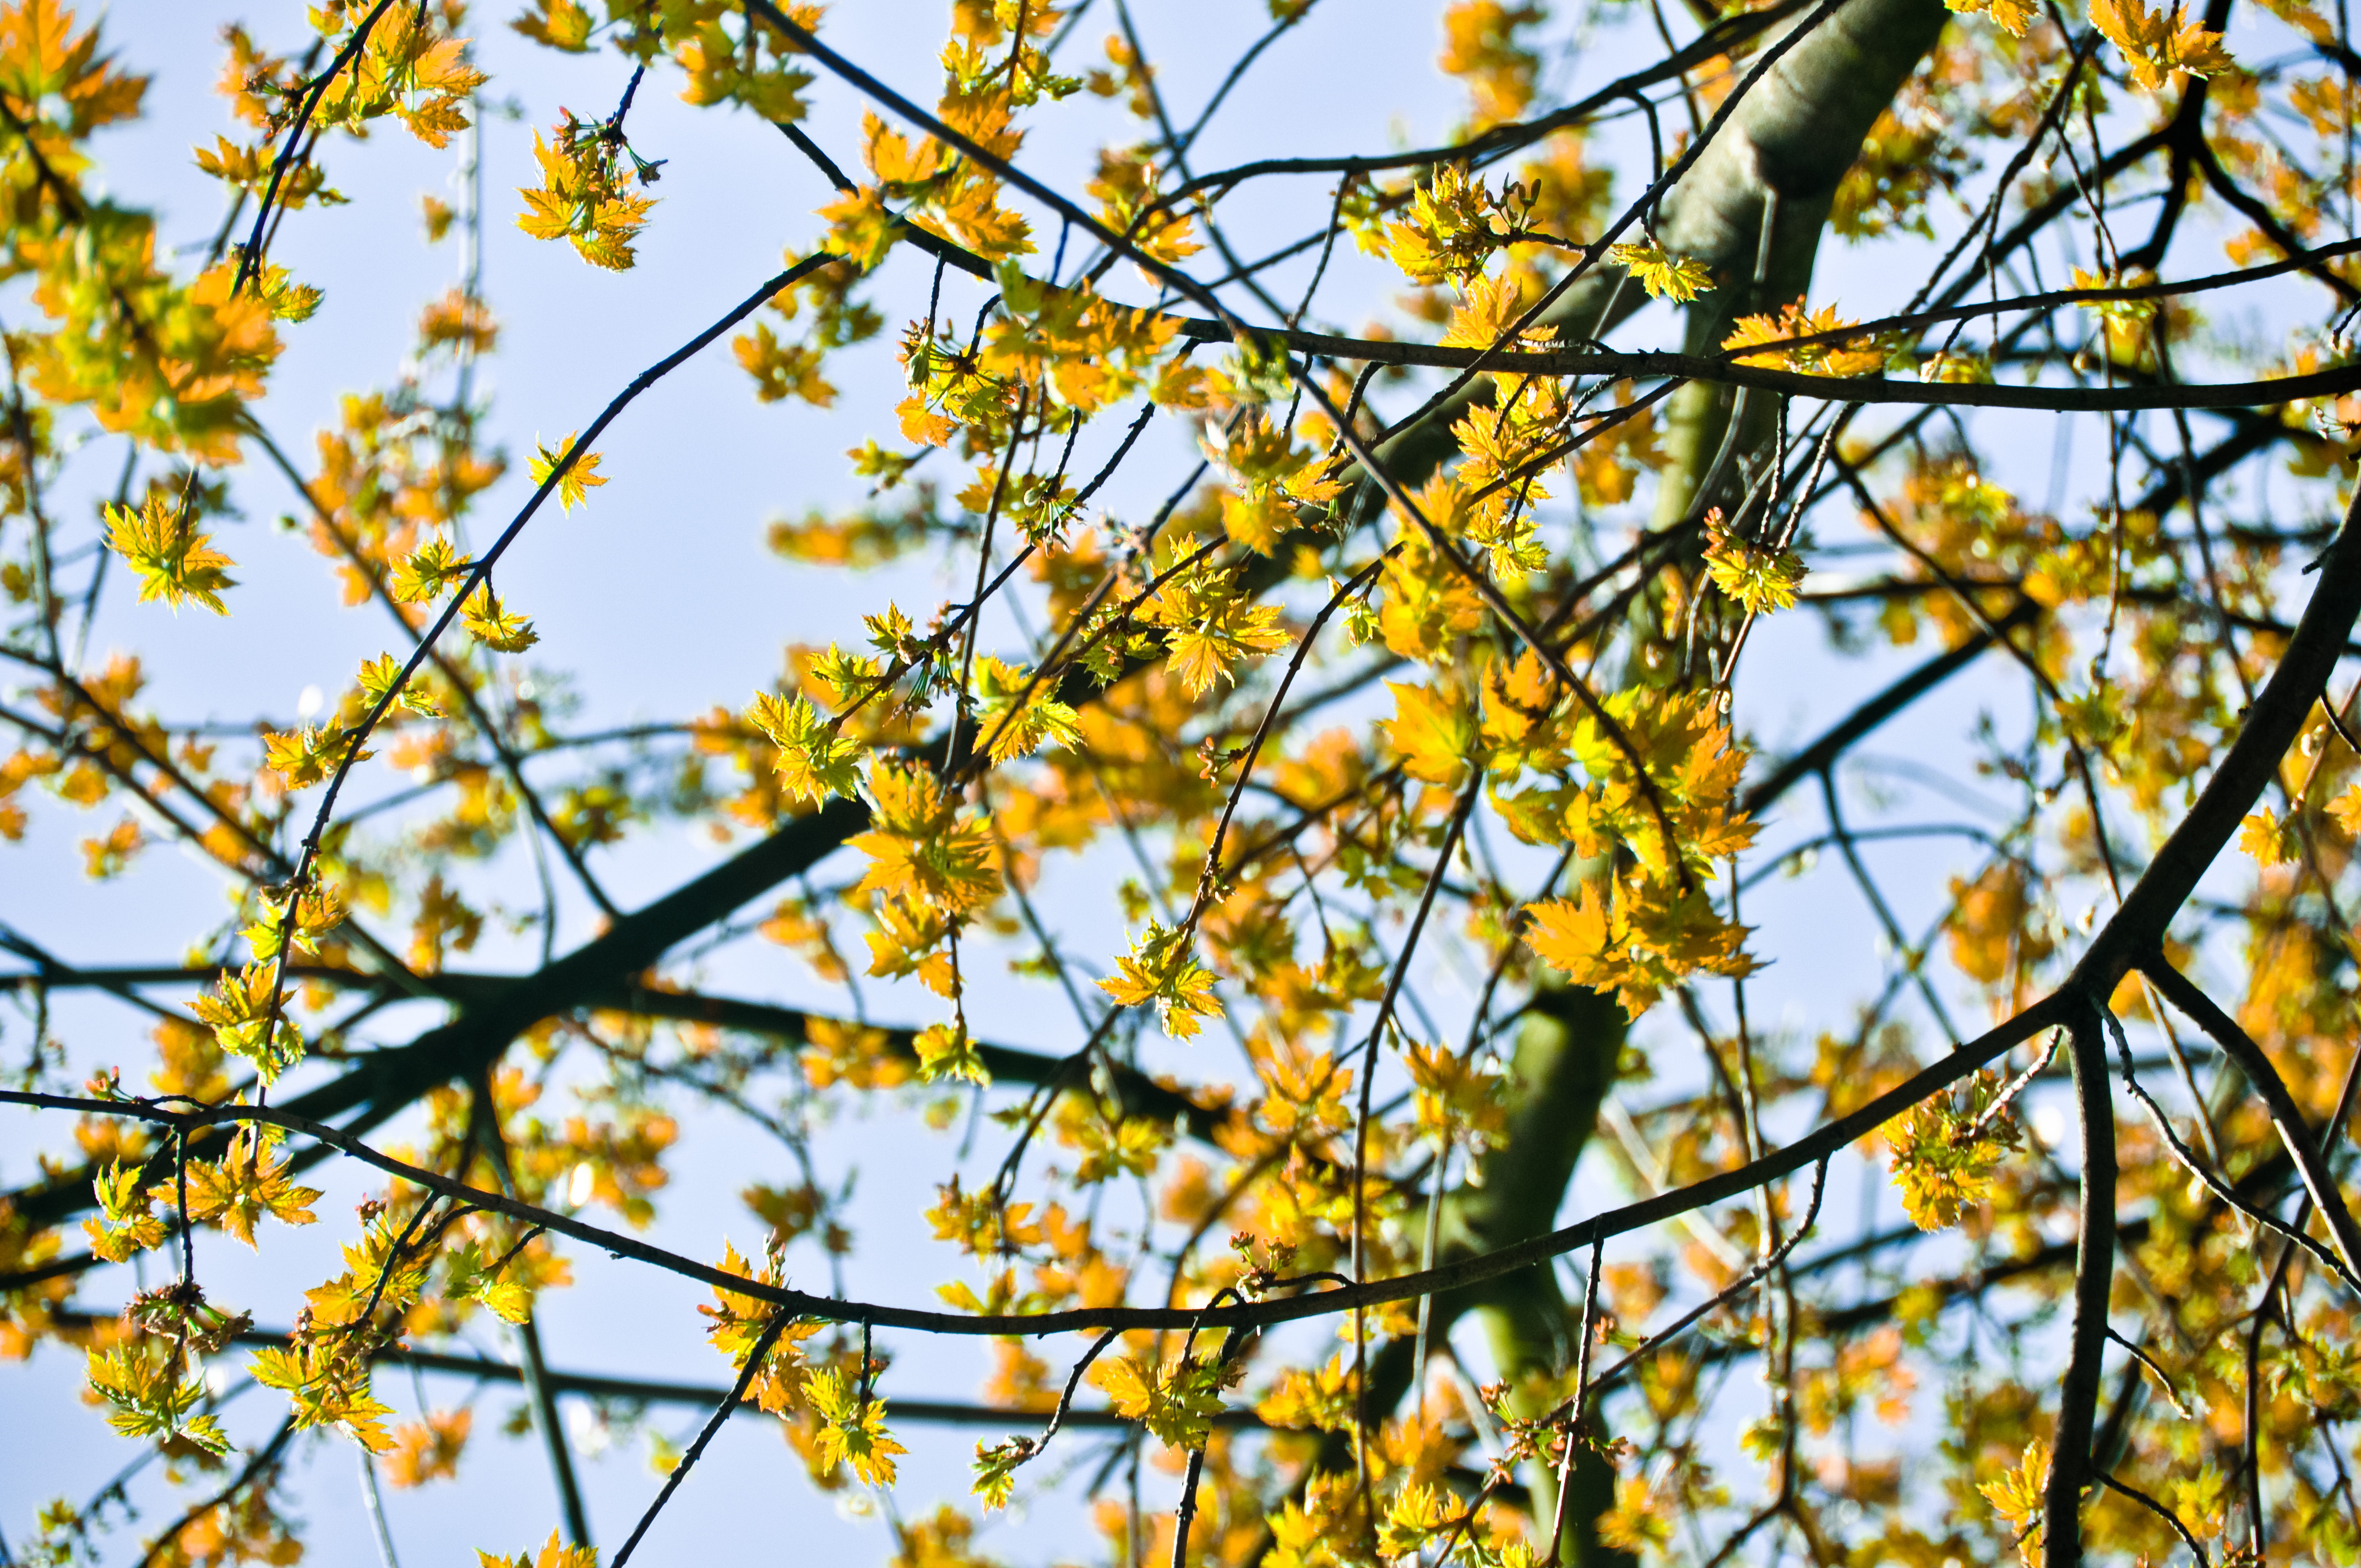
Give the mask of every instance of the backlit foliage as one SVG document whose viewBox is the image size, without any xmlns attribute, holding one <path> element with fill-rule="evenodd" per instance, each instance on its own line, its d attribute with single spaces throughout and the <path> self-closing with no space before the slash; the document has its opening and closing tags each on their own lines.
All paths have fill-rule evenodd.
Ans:
<svg viewBox="0 0 2361 1568">
<path fill-rule="evenodd" d="M 90 1408 L 35 1410 L 11 1389 L 11 1438 L 78 1455 L 51 1420 L 126 1445 L 125 1479 L 1 1522 L 0 1559 L 280 1563 L 377 1549 L 306 1538 L 321 1454 L 357 1455 L 369 1495 L 455 1485 L 475 1499 L 489 1444 L 545 1456 L 556 1528 L 538 1545 L 485 1568 L 588 1567 L 807 1539 L 814 1498 L 906 1568 L 1102 1561 L 1270 1568 L 2351 1563 L 2361 1559 L 2361 1233 L 2352 1212 L 2361 541 L 2347 538 L 2361 409 L 2353 38 L 2318 0 L 1206 7 L 953 0 L 884 8 L 910 51 L 839 54 L 848 25 L 773 0 L 330 0 L 270 6 L 219 31 L 218 124 L 191 122 L 192 173 L 225 205 L 203 234 L 111 137 L 191 67 L 99 10 L 0 0 L 0 879 L 10 1126 L 31 1128 L 0 1192 L 0 1357 L 70 1356 Z M 544 1306 L 639 1268 L 696 1282 L 697 1314 L 645 1303 L 609 1339 L 694 1343 L 710 1386 L 553 1372 Z M 396 299 L 348 260 L 357 204 L 375 215 L 384 142 L 460 160 L 455 185 L 401 207 L 467 257 L 458 284 Z M 745 582 L 683 584 L 715 538 L 752 537 L 702 486 L 760 461 L 796 483 Z M 1444 125 L 1353 148 L 1370 50 L 1413 50 L 1449 85 Z M 491 372 L 554 324 L 609 367 L 570 407 L 510 408 Z M 633 424 L 698 374 L 771 422 L 761 452 Z M 711 1444 L 775 1436 L 795 1490 L 681 1493 Z M 489 234 L 594 291 L 595 309 L 482 280 Z M 693 685 L 679 713 L 568 673 L 614 651 Z M 546 1498 L 507 1492 L 468 1525 L 496 1548 L 540 1540 Z M 711 290 L 720 203 L 774 259 Z M 603 1560 L 581 1501 L 648 1509 Z M 363 315 L 399 335 L 397 362 L 320 335 Z M 289 411 L 290 356 L 347 392 Z M 281 707 L 276 683 L 332 647 L 335 676 Z M 784 644 L 723 669 L 723 617 Z M 643 368 L 611 358 L 646 323 L 678 349 Z"/>
</svg>

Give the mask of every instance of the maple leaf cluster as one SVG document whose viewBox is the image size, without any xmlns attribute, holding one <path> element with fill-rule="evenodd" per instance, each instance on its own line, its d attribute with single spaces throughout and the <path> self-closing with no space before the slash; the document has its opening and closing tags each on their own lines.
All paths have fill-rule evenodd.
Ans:
<svg viewBox="0 0 2361 1568">
<path fill-rule="evenodd" d="M 519 190 L 527 205 L 517 220 L 520 229 L 537 239 L 567 241 L 585 261 L 616 272 L 631 269 L 637 257 L 632 242 L 645 225 L 655 200 L 636 191 L 651 180 L 654 168 L 626 155 L 626 145 L 609 125 L 579 121 L 568 113 L 547 140 L 537 130 L 533 150 L 542 176 L 541 184 Z"/>
</svg>

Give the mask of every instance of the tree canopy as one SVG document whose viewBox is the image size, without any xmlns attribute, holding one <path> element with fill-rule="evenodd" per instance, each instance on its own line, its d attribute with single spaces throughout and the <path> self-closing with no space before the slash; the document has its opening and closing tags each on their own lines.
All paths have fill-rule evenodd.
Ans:
<svg viewBox="0 0 2361 1568">
<path fill-rule="evenodd" d="M 2344 0 L 1268 0 L 1211 23 L 1095 0 L 912 0 L 890 9 L 926 35 L 895 59 L 845 44 L 843 17 L 784 0 L 325 0 L 222 16 L 217 104 L 168 127 L 219 187 L 219 218 L 195 227 L 108 158 L 159 81 L 215 71 L 57 0 L 0 2 L 0 1355 L 73 1362 L 84 1407 L 11 1398 L 10 1440 L 104 1421 L 130 1467 L 1 1530 L 0 1563 L 284 1563 L 321 1550 L 396 1567 L 381 1489 L 446 1486 L 496 1440 L 497 1403 L 549 1486 L 471 1522 L 484 1563 L 619 1567 L 776 1501 L 698 1491 L 695 1467 L 774 1428 L 810 1494 L 880 1526 L 875 1550 L 908 1568 L 1035 1561 L 1242 1568 L 2361 1562 L 2361 1239 L 2352 1180 L 2361 889 L 2361 65 Z M 556 607 L 517 590 L 576 514 L 655 507 L 676 475 L 748 459 L 675 443 L 605 461 L 691 365 L 728 367 L 809 490 L 762 539 L 793 605 L 768 671 L 714 654 L 716 628 L 625 555 L 576 562 L 628 622 L 601 630 L 688 671 L 697 706 L 632 719 L 571 681 Z M 486 287 L 486 238 L 517 230 L 598 282 L 605 319 L 687 297 L 656 258 L 683 162 L 787 170 L 801 238 L 761 273 L 697 301 L 702 325 L 568 406 L 516 408 L 491 397 L 505 320 L 549 301 Z M 412 140 L 460 171 L 423 203 L 423 244 L 464 247 L 461 283 L 423 300 L 307 263 L 355 179 Z M 616 1264 L 704 1293 L 633 1331 L 709 1345 L 706 1384 L 546 1354 L 544 1315 L 603 1309 L 577 1266 Z M 1433 57 L 1455 121 L 1425 144 L 1335 146 L 1308 75 L 1344 58 Z M 154 696 L 245 637 L 245 658 L 365 623 L 382 649 L 291 716 L 255 684 L 206 678 L 208 713 L 177 715 Z M 398 365 L 342 364 L 307 448 L 270 389 L 335 297 L 416 329 Z M 357 1453 L 375 1539 L 307 1537 L 325 1450 Z M 513 105 L 490 67 L 495 38 L 598 93 L 600 111 Z M 575 1412 L 655 1464 L 598 1497 Z M 486 189 L 483 141 L 522 112 L 534 184 Z M 723 1161 L 741 1207 L 686 1212 L 666 1193 L 694 1161 Z M 725 128 L 692 153 L 650 137 L 652 101 L 676 98 Z M 923 1212 L 882 1213 L 865 1170 L 925 1176 Z M 1203 81 L 1165 69 L 1159 38 L 1223 63 Z M 752 538 L 752 519 L 664 517 L 662 527 Z"/>
</svg>

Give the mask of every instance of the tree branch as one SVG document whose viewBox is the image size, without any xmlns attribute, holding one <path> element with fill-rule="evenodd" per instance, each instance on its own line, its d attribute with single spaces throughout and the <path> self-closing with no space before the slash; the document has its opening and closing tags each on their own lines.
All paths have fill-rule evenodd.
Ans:
<svg viewBox="0 0 2361 1568">
<path fill-rule="evenodd" d="M 2224 1011 L 2159 953 L 2151 954 L 2138 966 L 2172 1004 L 2194 1021 L 2235 1065 L 2261 1097 L 2313 1203 L 2326 1219 L 2338 1255 L 2349 1272 L 2361 1276 L 2361 1233 L 2315 1136 L 2279 1073 L 2260 1047 Z M 2323 1130 L 2333 1138 L 2334 1126 Z"/>
<path fill-rule="evenodd" d="M 2107 1317 L 2114 1276 L 2116 1233 L 2116 1183 L 2115 1133 L 2104 1038 L 2092 1000 L 2065 1016 L 2082 1148 L 2070 1359 L 2062 1381 L 2051 1464 L 2044 1498 L 2044 1568 L 2077 1568 L 2082 1558 L 2080 1514 L 2081 1494 L 2091 1476 L 2091 1446 L 2108 1333 Z"/>
</svg>

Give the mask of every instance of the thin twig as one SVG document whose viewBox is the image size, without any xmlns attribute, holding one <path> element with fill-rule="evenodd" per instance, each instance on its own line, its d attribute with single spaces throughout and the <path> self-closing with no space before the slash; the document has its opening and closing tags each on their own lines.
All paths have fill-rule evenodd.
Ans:
<svg viewBox="0 0 2361 1568">
<path fill-rule="evenodd" d="M 623 1568 L 657 1517 L 733 1410 L 744 1398 L 747 1389 L 760 1372 L 774 1343 L 796 1315 L 784 1309 L 774 1312 L 759 1334 L 728 1398 L 717 1408 L 695 1441 L 668 1475 L 663 1486 L 613 1559 L 612 1568 Z"/>
</svg>

